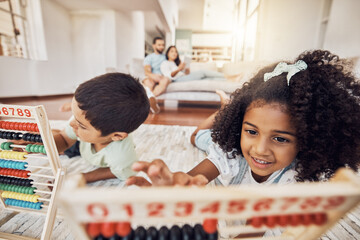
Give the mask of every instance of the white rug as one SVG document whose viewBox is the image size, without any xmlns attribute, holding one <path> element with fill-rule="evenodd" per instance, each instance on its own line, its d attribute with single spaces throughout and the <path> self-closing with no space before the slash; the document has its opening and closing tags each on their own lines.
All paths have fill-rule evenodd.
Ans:
<svg viewBox="0 0 360 240">
<path fill-rule="evenodd" d="M 150 161 L 156 158 L 163 159 L 173 171 L 187 171 L 205 158 L 205 154 L 192 146 L 189 140 L 191 134 L 195 129 L 195 127 L 169 126 L 158 125 L 143 125 L 133 133 L 136 149 L 140 160 L 145 161 Z M 14 233 L 35 238 L 40 238 L 43 224 L 44 224 L 44 216 L 40 216 L 36 214 L 22 213 L 15 213 L 5 210 L 0 207 L 0 232 Z M 360 239 L 360 206 L 345 217 L 320 239 L 336 239 L 341 240 Z M 62 165 L 66 167 L 69 174 L 89 171 L 94 168 L 88 164 L 79 157 L 69 159 L 65 156 L 61 156 Z M 73 240 L 74 238 L 69 227 L 65 221 L 57 219 L 54 225 L 52 239 L 61 240 Z M 124 183 L 114 178 L 114 180 L 101 181 L 91 184 L 95 186 L 113 186 L 122 187 Z M 66 121 L 50 121 L 53 128 L 61 129 L 64 125 Z"/>
</svg>

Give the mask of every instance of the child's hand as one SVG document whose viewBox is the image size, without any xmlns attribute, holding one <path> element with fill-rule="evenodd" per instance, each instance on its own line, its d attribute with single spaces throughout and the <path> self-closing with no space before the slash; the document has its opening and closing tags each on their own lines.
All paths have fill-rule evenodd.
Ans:
<svg viewBox="0 0 360 240">
<path fill-rule="evenodd" d="M 180 71 L 185 69 L 186 64 L 184 63 L 186 62 L 181 62 L 178 67 Z"/>
<path fill-rule="evenodd" d="M 198 175 L 193 177 L 185 173 L 181 172 L 172 173 L 164 162 L 159 159 L 157 159 L 151 162 L 144 162 L 140 161 L 133 164 L 132 169 L 135 171 L 143 171 L 148 175 L 152 182 L 153 186 L 162 186 L 183 185 L 181 186 L 190 185 L 206 185 L 209 181 L 202 175 Z M 141 177 L 130 177 L 126 182 L 127 185 L 148 186 L 152 185 L 145 179 Z"/>
</svg>

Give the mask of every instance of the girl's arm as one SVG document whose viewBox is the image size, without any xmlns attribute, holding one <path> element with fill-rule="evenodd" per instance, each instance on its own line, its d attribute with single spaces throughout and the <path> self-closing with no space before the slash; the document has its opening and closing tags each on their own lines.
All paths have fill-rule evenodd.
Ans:
<svg viewBox="0 0 360 240">
<path fill-rule="evenodd" d="M 205 159 L 187 173 L 188 175 L 192 176 L 201 175 L 205 176 L 208 181 L 209 182 L 216 178 L 220 174 L 218 170 L 214 164 L 208 159 Z"/>
<path fill-rule="evenodd" d="M 181 62 L 176 70 L 171 72 L 171 77 L 174 77 L 181 71 L 185 68 L 185 63 L 183 62 Z"/>
<path fill-rule="evenodd" d="M 207 158 L 195 167 L 188 173 L 180 172 L 171 172 L 165 163 L 161 159 L 157 159 L 151 162 L 144 162 L 140 161 L 133 164 L 132 169 L 135 171 L 142 171 L 146 173 L 151 180 L 153 185 L 157 186 L 180 185 L 204 185 L 215 178 L 219 175 L 217 168 Z M 127 185 L 150 186 L 151 184 L 141 177 L 134 176 L 129 178 L 126 182 Z"/>
</svg>

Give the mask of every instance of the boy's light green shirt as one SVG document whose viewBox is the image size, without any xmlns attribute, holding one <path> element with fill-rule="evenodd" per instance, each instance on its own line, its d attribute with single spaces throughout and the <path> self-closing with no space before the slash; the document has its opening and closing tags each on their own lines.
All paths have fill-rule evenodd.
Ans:
<svg viewBox="0 0 360 240">
<path fill-rule="evenodd" d="M 98 152 L 96 152 L 91 143 L 81 141 L 76 135 L 71 126 L 68 124 L 65 129 L 66 134 L 72 139 L 76 139 L 81 142 L 79 148 L 82 159 L 83 158 L 91 164 L 96 166 L 103 167 L 109 167 L 111 172 L 118 178 L 121 180 L 124 180 L 131 176 L 136 175 L 131 169 L 132 164 L 138 160 L 135 149 L 135 145 L 132 138 L 131 133 L 124 139 L 120 141 L 114 141 Z"/>
</svg>

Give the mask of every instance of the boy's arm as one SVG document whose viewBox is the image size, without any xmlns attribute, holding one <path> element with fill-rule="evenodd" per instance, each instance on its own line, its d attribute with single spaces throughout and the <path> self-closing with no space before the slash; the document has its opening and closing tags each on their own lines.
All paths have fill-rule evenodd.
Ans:
<svg viewBox="0 0 360 240">
<path fill-rule="evenodd" d="M 156 74 L 152 73 L 151 66 L 152 65 L 146 65 L 144 66 L 145 74 L 146 76 L 152 79 L 156 80 L 160 80 L 161 76 L 160 74 Z"/>
<path fill-rule="evenodd" d="M 58 152 L 61 153 L 63 152 L 74 144 L 75 144 L 76 140 L 77 139 L 72 139 L 68 137 L 65 131 L 66 130 L 61 130 L 63 131 L 53 131 L 53 134 L 54 138 L 57 148 Z"/>
<path fill-rule="evenodd" d="M 107 168 L 100 168 L 90 172 L 84 173 L 83 174 L 84 177 L 87 183 L 94 182 L 99 180 L 103 180 L 107 179 L 116 178 L 116 176 L 111 172 L 109 167 L 105 167 Z"/>
</svg>

